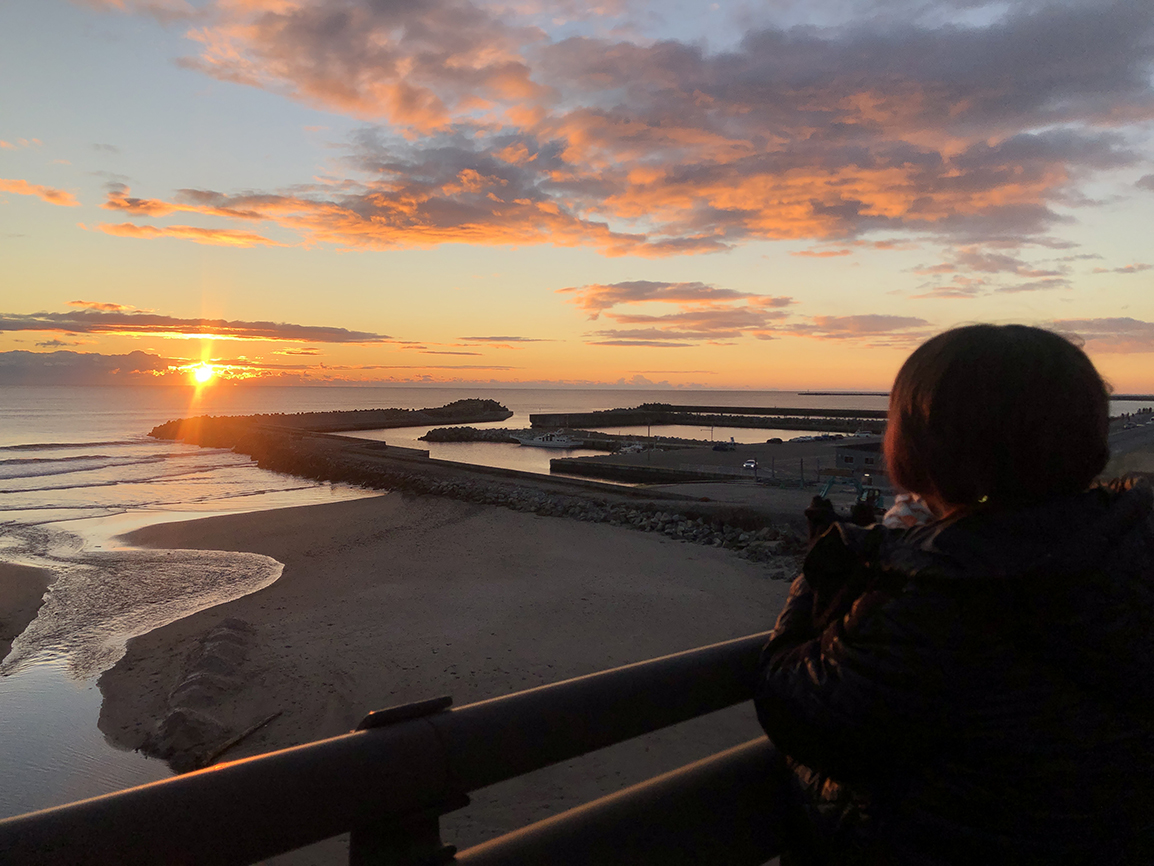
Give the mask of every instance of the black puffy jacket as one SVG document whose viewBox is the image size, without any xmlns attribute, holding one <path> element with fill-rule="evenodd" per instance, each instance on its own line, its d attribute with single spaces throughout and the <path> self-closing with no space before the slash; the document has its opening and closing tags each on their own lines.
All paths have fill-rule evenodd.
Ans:
<svg viewBox="0 0 1154 866">
<path fill-rule="evenodd" d="M 1154 495 L 1146 482 L 1121 484 L 1011 512 L 978 513 L 907 530 L 836 525 L 815 543 L 763 654 L 756 705 L 761 723 L 790 766 L 792 793 L 787 846 L 800 863 L 988 864 L 993 863 L 1154 863 Z"/>
</svg>

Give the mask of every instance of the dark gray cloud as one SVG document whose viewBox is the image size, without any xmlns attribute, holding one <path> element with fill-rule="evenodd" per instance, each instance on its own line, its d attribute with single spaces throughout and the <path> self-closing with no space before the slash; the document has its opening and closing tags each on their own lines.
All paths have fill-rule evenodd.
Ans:
<svg viewBox="0 0 1154 866">
<path fill-rule="evenodd" d="M 1128 317 L 1111 317 L 1109 318 L 1069 319 L 1056 320 L 1051 324 L 1056 330 L 1073 335 L 1083 340 L 1088 351 L 1100 353 L 1114 353 L 1125 354 L 1154 352 L 1154 323 L 1144 321 Z"/>
<path fill-rule="evenodd" d="M 982 246 L 971 245 L 947 250 L 947 260 L 933 265 L 923 265 L 913 269 L 914 273 L 930 276 L 932 280 L 920 286 L 913 298 L 974 298 L 990 292 L 1010 293 L 1048 288 L 1057 288 L 1072 285 L 1066 276 L 1071 270 L 1065 263 L 1055 267 L 1029 262 L 1018 255 Z M 1027 278 L 1027 282 L 1007 282 L 1008 277 Z M 945 283 L 934 283 L 939 279 L 947 279 Z M 1066 257 L 1068 261 L 1079 257 Z"/>
<path fill-rule="evenodd" d="M 1046 268 L 1031 264 L 1018 256 L 994 250 L 972 246 L 952 249 L 947 261 L 931 266 L 921 266 L 914 269 L 914 273 L 929 274 L 946 274 L 958 272 L 992 274 L 1013 274 L 1019 276 L 1038 278 L 1061 276 L 1069 271 L 1065 268 Z"/>
<path fill-rule="evenodd" d="M 322 2 L 218 5 L 213 38 L 200 56 L 184 59 L 183 64 L 222 79 L 287 92 L 304 102 L 368 119 L 382 118 L 423 129 L 444 127 L 459 114 L 475 111 L 478 99 L 520 102 L 544 94 L 521 55 L 524 47 L 545 38 L 537 28 L 512 26 L 479 5 L 461 0 L 414 0 L 399 2 L 331 0 Z"/>
<path fill-rule="evenodd" d="M 915 317 L 880 314 L 864 314 L 844 316 L 814 316 L 808 322 L 797 324 L 792 323 L 781 329 L 782 333 L 828 340 L 853 340 L 879 346 L 906 346 L 920 342 L 933 333 L 933 326 L 927 320 Z"/>
<path fill-rule="evenodd" d="M 999 293 L 1018 293 L 1055 290 L 1069 288 L 1072 284 L 1070 280 L 1062 277 L 1056 277 L 1029 281 L 1015 284 L 1001 286 L 993 290 Z"/>
<path fill-rule="evenodd" d="M 164 374 L 177 362 L 139 351 L 118 355 L 64 351 L 37 353 L 18 350 L 0 353 L 0 385 L 95 385 L 155 381 L 158 374 Z"/>
<path fill-rule="evenodd" d="M 1136 186 L 1145 190 L 1154 191 L 1154 174 L 1143 175 L 1136 183 Z"/>
<path fill-rule="evenodd" d="M 639 41 L 582 36 L 552 41 L 542 30 L 466 0 L 423 0 L 409 4 L 345 0 L 305 0 L 295 3 L 214 5 L 213 20 L 199 33 L 205 48 L 191 64 L 216 77 L 270 89 L 345 114 L 386 121 L 396 136 L 371 131 L 359 136 L 346 163 L 350 177 L 290 190 L 227 195 L 209 190 L 182 190 L 169 202 L 114 193 L 106 206 L 143 217 L 171 207 L 241 220 L 272 220 L 317 240 L 352 246 L 426 246 L 445 242 L 590 245 L 609 255 L 659 256 L 722 250 L 750 239 L 848 240 L 873 231 L 929 235 L 955 242 L 1069 244 L 1047 237 L 1051 229 L 1073 219 L 1057 208 L 1080 199 L 1076 187 L 1094 174 L 1140 163 L 1127 135 L 1154 117 L 1154 3 L 1012 3 L 1001 17 L 991 5 L 969 25 L 920 13 L 895 24 L 891 13 L 910 4 L 874 4 L 839 27 L 794 29 L 751 26 L 742 41 L 724 52 L 670 39 Z"/>
<path fill-rule="evenodd" d="M 693 342 L 678 342 L 671 340 L 667 337 L 655 336 L 651 338 L 633 338 L 616 336 L 617 331 L 610 330 L 597 333 L 595 336 L 601 336 L 605 338 L 586 341 L 588 345 L 607 346 L 658 348 L 688 348 L 697 344 Z"/>
<path fill-rule="evenodd" d="M 234 339 L 334 343 L 379 343 L 391 339 L 386 335 L 349 330 L 342 328 L 301 325 L 260 321 L 254 322 L 217 319 L 189 319 L 144 312 L 127 312 L 120 309 L 97 309 L 89 308 L 59 313 L 42 312 L 31 314 L 0 314 L 0 331 L 44 331 L 74 334 L 85 333 L 175 336 L 202 334 Z"/>
</svg>

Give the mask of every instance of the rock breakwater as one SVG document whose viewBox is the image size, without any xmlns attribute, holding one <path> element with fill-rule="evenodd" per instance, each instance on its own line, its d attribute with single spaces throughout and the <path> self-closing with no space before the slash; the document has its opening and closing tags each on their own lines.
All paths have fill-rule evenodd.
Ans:
<svg viewBox="0 0 1154 866">
<path fill-rule="evenodd" d="M 227 447 L 254 458 L 261 468 L 319 481 L 345 483 L 373 489 L 412 494 L 442 496 L 471 503 L 493 505 L 536 514 L 610 524 L 648 532 L 657 532 L 683 541 L 725 548 L 754 561 L 771 563 L 776 556 L 794 557 L 805 549 L 804 536 L 799 527 L 752 508 L 676 497 L 677 506 L 670 506 L 669 497 L 626 488 L 610 493 L 581 482 L 566 482 L 545 478 L 537 482 L 507 471 L 464 466 L 408 456 L 400 456 L 380 443 L 270 426 L 235 418 L 210 419 L 198 427 L 198 440 L 204 446 Z M 792 577 L 796 563 L 791 559 L 772 572 L 770 577 Z M 572 484 L 564 493 L 550 488 Z"/>
<path fill-rule="evenodd" d="M 149 435 L 158 439 L 176 439 L 206 445 L 214 444 L 204 440 L 238 424 L 249 426 L 256 424 L 318 432 L 338 432 L 342 431 L 427 426 L 437 424 L 463 424 L 502 421 L 512 416 L 513 412 L 493 399 L 464 399 L 440 407 L 417 409 L 383 408 L 342 411 L 214 417 L 204 416 L 170 421 L 154 428 Z"/>
</svg>

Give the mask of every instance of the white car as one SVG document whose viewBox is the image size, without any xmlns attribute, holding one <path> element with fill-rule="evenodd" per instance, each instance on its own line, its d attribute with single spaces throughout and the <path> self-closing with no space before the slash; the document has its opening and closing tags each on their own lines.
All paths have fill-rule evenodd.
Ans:
<svg viewBox="0 0 1154 866">
<path fill-rule="evenodd" d="M 756 459 L 750 459 L 745 461 L 743 465 L 743 469 L 756 469 L 758 465 Z"/>
</svg>

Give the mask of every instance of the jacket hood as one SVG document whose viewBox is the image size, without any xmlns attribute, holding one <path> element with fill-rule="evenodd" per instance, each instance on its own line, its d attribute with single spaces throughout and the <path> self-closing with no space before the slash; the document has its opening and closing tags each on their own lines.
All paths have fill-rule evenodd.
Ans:
<svg viewBox="0 0 1154 866">
<path fill-rule="evenodd" d="M 1127 480 L 1012 511 L 981 512 L 889 534 L 883 558 L 888 566 L 912 577 L 917 575 L 942 579 L 984 579 L 1011 578 L 1040 573 L 1056 578 L 1110 568 L 1116 557 L 1135 542 L 1146 541 L 1147 568 L 1154 567 L 1154 489 L 1147 480 Z"/>
<path fill-rule="evenodd" d="M 1020 647 L 1084 688 L 1106 697 L 1116 707 L 1154 720 L 1154 491 L 1148 481 L 1127 481 L 1091 489 L 1085 493 L 1010 512 L 981 513 L 886 535 L 878 561 L 883 571 L 906 582 L 964 595 L 969 591 L 996 592 L 1004 599 Z"/>
</svg>

